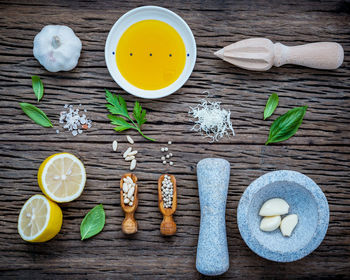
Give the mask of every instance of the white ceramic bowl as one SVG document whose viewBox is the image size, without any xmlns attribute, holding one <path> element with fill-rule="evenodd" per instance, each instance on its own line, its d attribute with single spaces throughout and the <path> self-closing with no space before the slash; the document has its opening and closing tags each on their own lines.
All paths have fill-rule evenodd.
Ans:
<svg viewBox="0 0 350 280">
<path fill-rule="evenodd" d="M 110 74 L 119 86 L 131 94 L 138 97 L 152 99 L 165 97 L 173 93 L 183 86 L 190 76 L 194 67 L 196 59 L 196 45 L 194 37 L 190 28 L 182 18 L 173 12 L 167 9 L 155 6 L 144 6 L 131 10 L 118 19 L 110 31 L 107 38 L 105 48 L 105 60 Z M 136 87 L 129 83 L 121 74 L 117 66 L 115 59 L 115 50 L 121 36 L 130 26 L 137 22 L 148 19 L 151 19 L 163 21 L 173 27 L 179 34 L 184 42 L 187 56 L 185 66 L 178 79 L 170 85 L 164 88 L 156 90 L 144 90 Z"/>
</svg>

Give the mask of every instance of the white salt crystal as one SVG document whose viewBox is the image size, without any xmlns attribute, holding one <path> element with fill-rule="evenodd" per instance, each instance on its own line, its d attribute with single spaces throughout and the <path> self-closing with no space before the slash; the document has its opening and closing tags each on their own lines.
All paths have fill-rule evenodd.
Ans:
<svg viewBox="0 0 350 280">
<path fill-rule="evenodd" d="M 60 123 L 64 124 L 63 128 L 69 130 L 67 131 L 72 131 L 73 136 L 83 133 L 83 130 L 81 129 L 81 125 L 87 124 L 89 129 L 92 125 L 92 121 L 88 119 L 87 118 L 85 114 L 79 115 L 80 110 L 72 105 L 67 105 L 67 103 L 64 107 L 68 110 L 60 112 L 60 114 L 59 123 Z M 86 108 L 83 112 L 87 112 Z M 81 104 L 78 105 L 81 106 Z"/>
</svg>

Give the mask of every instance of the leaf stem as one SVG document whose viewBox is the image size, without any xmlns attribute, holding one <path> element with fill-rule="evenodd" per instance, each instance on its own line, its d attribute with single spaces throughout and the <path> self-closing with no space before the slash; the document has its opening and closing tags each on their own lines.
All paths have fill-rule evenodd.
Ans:
<svg viewBox="0 0 350 280">
<path fill-rule="evenodd" d="M 145 138 L 151 141 L 156 141 L 156 140 L 145 135 L 143 133 L 140 128 L 132 119 L 128 114 L 129 117 L 128 118 L 132 123 L 137 131 Z"/>
<path fill-rule="evenodd" d="M 151 141 L 157 142 L 155 141 L 158 141 L 145 135 L 140 131 L 142 130 L 138 130 L 141 135 L 145 138 Z"/>
</svg>

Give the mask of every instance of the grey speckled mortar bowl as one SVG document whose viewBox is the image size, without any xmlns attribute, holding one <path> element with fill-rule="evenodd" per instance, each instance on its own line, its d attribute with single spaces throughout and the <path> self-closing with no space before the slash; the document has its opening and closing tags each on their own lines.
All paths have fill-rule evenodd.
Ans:
<svg viewBox="0 0 350 280">
<path fill-rule="evenodd" d="M 268 173 L 260 177 L 250 184 L 242 196 L 240 200 L 237 212 L 237 218 L 239 230 L 242 237 L 250 249 L 260 256 L 273 261 L 282 262 L 290 262 L 298 260 L 309 254 L 317 248 L 323 240 L 327 230 L 329 222 L 329 210 L 328 203 L 325 196 L 322 191 L 314 181 L 308 177 L 298 172 L 286 170 L 281 170 Z M 272 232 L 267 232 L 261 231 L 259 227 L 262 218 L 258 214 L 263 203 L 267 200 L 273 198 L 282 198 L 290 205 L 289 214 L 298 214 L 299 222 L 290 237 L 284 237 L 279 228 Z"/>
</svg>

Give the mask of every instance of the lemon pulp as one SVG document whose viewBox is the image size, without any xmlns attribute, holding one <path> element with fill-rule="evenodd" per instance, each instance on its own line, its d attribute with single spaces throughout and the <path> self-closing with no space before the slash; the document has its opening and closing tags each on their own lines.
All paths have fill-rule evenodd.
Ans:
<svg viewBox="0 0 350 280">
<path fill-rule="evenodd" d="M 58 153 L 60 154 L 55 154 L 47 158 L 41 165 L 38 172 L 38 182 L 39 186 L 45 195 L 56 202 L 68 202 L 73 200 L 80 196 L 84 188 L 86 180 L 86 175 L 84 165 L 78 158 L 71 154 L 67 153 Z"/>
<path fill-rule="evenodd" d="M 62 212 L 58 205 L 44 196 L 42 195 L 34 195 L 25 203 L 21 210 L 18 221 L 18 231 L 22 238 L 23 239 L 30 242 L 44 242 L 49 240 L 56 236 L 61 229 L 63 217 Z"/>
<path fill-rule="evenodd" d="M 116 48 L 116 60 L 117 66 L 122 76 L 131 84 L 143 90 L 156 90 L 164 88 L 170 85 L 178 79 L 184 68 L 186 60 L 186 52 L 184 43 L 181 37 L 173 27 L 163 21 L 155 20 L 142 20 L 132 25 L 124 32 L 119 41 Z"/>
</svg>

